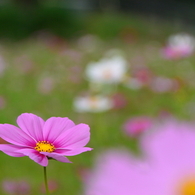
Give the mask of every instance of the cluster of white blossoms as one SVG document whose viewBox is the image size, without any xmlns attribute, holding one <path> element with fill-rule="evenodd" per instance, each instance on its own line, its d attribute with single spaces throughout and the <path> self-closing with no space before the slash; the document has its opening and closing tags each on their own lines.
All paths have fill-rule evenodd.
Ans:
<svg viewBox="0 0 195 195">
<path fill-rule="evenodd" d="M 96 92 L 85 96 L 81 96 L 76 98 L 74 102 L 74 107 L 75 111 L 80 112 L 101 112 L 106 111 L 112 108 L 113 106 L 113 102 L 108 93 L 109 92 L 118 84 L 123 81 L 128 68 L 127 67 L 127 62 L 124 57 L 119 53 L 121 52 L 117 50 L 113 50 L 106 53 L 105 57 L 104 57 L 97 62 L 91 62 L 86 66 L 85 73 L 85 77 L 88 82 L 89 82 L 90 90 L 92 92 Z"/>
<path fill-rule="evenodd" d="M 93 62 L 88 64 L 86 71 L 86 77 L 90 83 L 91 82 L 105 84 L 116 84 L 122 81 L 126 72 L 127 68 L 126 64 L 126 60 L 121 56 L 114 56 L 111 58 L 104 58 L 102 59 L 98 62 Z"/>
</svg>

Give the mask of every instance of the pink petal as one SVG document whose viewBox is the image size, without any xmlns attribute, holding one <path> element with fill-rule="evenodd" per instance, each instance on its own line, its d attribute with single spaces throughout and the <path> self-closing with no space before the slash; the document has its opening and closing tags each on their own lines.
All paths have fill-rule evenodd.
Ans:
<svg viewBox="0 0 195 195">
<path fill-rule="evenodd" d="M 88 143 L 90 138 L 90 134 L 89 130 L 90 130 L 89 126 L 85 124 L 79 124 L 69 129 L 61 134 L 53 143 L 56 147 L 56 148 L 69 149 L 79 148 L 84 146 Z"/>
<path fill-rule="evenodd" d="M 78 155 L 79 154 L 87 151 L 91 151 L 93 149 L 88 147 L 85 147 L 81 148 L 77 148 L 70 150 L 68 150 L 64 149 L 66 150 L 60 149 L 55 150 L 56 153 L 60 153 L 61 155 L 70 156 Z"/>
<path fill-rule="evenodd" d="M 1 151 L 10 156 L 17 157 L 22 157 L 26 155 L 17 152 L 15 152 L 19 150 L 17 149 L 21 149 L 21 147 L 9 144 L 0 144 L 0 151 Z"/>
<path fill-rule="evenodd" d="M 70 118 L 64 117 L 65 118 L 57 117 L 52 117 L 50 118 L 46 121 L 44 126 L 43 133 L 45 140 L 47 140 L 51 142 L 52 142 L 59 136 L 60 136 L 61 133 L 75 126 L 74 122 L 69 119 Z"/>
<path fill-rule="evenodd" d="M 57 154 L 59 153 L 56 153 L 52 152 L 54 153 L 41 152 L 41 154 L 43 154 L 47 156 L 48 157 L 50 157 L 58 161 L 66 163 L 71 163 L 73 162 L 69 161 L 69 159 L 62 155 Z"/>
<path fill-rule="evenodd" d="M 28 149 L 21 149 L 16 152 L 18 152 L 24 154 L 26 156 L 27 156 L 34 161 L 42 166 L 47 166 L 48 164 L 48 159 L 45 155 L 41 154 L 35 150 L 34 149 L 30 149 L 26 148 Z"/>
<path fill-rule="evenodd" d="M 43 129 L 44 123 L 45 123 L 43 119 L 33 114 L 29 113 L 22 113 L 17 119 L 17 123 L 22 130 L 27 134 L 33 138 L 37 141 L 43 141 Z"/>
<path fill-rule="evenodd" d="M 28 135 L 20 129 L 18 127 L 8 124 L 0 124 L 0 137 L 6 141 L 13 144 L 20 146 L 33 146 L 35 145 L 35 141 Z"/>
</svg>

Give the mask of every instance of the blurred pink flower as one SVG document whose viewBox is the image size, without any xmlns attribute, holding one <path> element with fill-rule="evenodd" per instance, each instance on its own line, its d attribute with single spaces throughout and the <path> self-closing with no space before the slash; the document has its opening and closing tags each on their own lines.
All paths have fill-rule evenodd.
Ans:
<svg viewBox="0 0 195 195">
<path fill-rule="evenodd" d="M 11 195 L 26 195 L 31 194 L 30 186 L 29 183 L 24 180 L 4 180 L 2 183 L 2 187 L 5 192 Z"/>
<path fill-rule="evenodd" d="M 148 194 L 155 195 L 165 195 L 163 194 L 172 195 L 191 195 L 195 194 L 195 130 L 195 124 L 190 123 L 186 122 L 181 122 L 171 119 L 163 123 L 160 123 L 154 130 L 154 132 L 149 132 L 147 136 L 141 141 L 142 148 L 144 152 L 150 161 L 151 165 L 151 169 L 148 173 L 148 185 L 150 185 L 149 189 L 147 190 Z M 157 186 L 154 188 L 152 187 Z"/>
<path fill-rule="evenodd" d="M 153 123 L 152 119 L 148 117 L 144 116 L 139 116 L 141 117 L 135 117 L 130 119 L 126 121 L 123 127 L 124 130 L 126 134 L 132 136 L 132 137 L 137 136 L 146 131 L 147 130 L 148 130 L 152 127 Z"/>
<path fill-rule="evenodd" d="M 56 83 L 55 79 L 49 76 L 48 76 L 41 78 L 38 84 L 38 91 L 42 94 L 47 94 L 51 93 L 55 86 L 55 81 Z"/>
<path fill-rule="evenodd" d="M 66 156 L 73 156 L 93 149 L 84 146 L 88 143 L 90 137 L 89 126 L 85 124 L 81 124 L 75 125 L 73 121 L 66 117 L 63 118 L 59 117 L 52 117 L 45 121 L 41 118 L 33 114 L 29 113 L 22 113 L 17 119 L 17 123 L 19 128 L 15 126 L 8 124 L 0 124 L 0 137 L 11 144 L 0 144 L 0 150 L 6 154 L 15 157 L 20 157 L 27 156 L 34 161 L 42 166 L 48 166 L 48 159 L 54 159 L 62 162 L 71 163 Z"/>
<path fill-rule="evenodd" d="M 124 83 L 125 83 L 125 84 L 128 88 L 136 90 L 148 85 L 151 81 L 151 80 L 153 77 L 153 73 L 146 67 L 137 65 L 132 68 L 132 74 L 129 78 L 127 77 Z"/>
<path fill-rule="evenodd" d="M 180 84 L 179 84 L 178 80 L 170 78 L 160 76 L 156 76 L 155 78 L 154 76 L 149 85 L 149 87 L 153 92 L 160 93 L 173 92 L 177 90 L 178 90 Z"/>
<path fill-rule="evenodd" d="M 69 67 L 67 71 L 69 72 L 67 79 L 69 82 L 75 83 L 77 84 L 81 83 L 83 78 L 82 77 L 82 70 L 81 66 L 77 65 L 72 65 L 74 66 Z"/>
<path fill-rule="evenodd" d="M 77 169 L 77 175 L 79 179 L 83 182 L 84 182 L 88 180 L 88 176 L 90 175 L 91 171 L 89 168 L 90 167 L 85 167 L 79 166 Z"/>
<path fill-rule="evenodd" d="M 61 52 L 61 55 L 64 56 L 70 60 L 75 63 L 80 63 L 82 61 L 83 53 L 76 50 L 65 48 L 65 50 Z"/>
<path fill-rule="evenodd" d="M 0 109 L 4 109 L 5 108 L 7 103 L 6 104 L 6 99 L 2 96 L 0 94 Z"/>
<path fill-rule="evenodd" d="M 20 56 L 19 56 L 16 58 L 14 63 L 15 63 L 17 68 L 19 72 L 23 74 L 27 74 L 32 72 L 34 68 L 34 64 L 33 61 L 28 57 L 30 56 L 24 55 Z"/>
<path fill-rule="evenodd" d="M 63 38 L 59 36 L 57 36 L 47 31 L 43 30 L 41 32 L 40 30 L 37 34 L 38 41 L 44 43 L 47 48 L 54 52 L 60 52 L 64 50 L 64 49 L 68 47 L 68 45 L 67 41 Z"/>
<path fill-rule="evenodd" d="M 48 182 L 48 186 L 50 193 L 52 193 L 58 190 L 59 186 L 59 183 L 57 181 L 53 180 L 49 180 Z M 46 192 L 45 187 L 43 184 L 41 187 L 41 192 L 45 194 Z"/>
<path fill-rule="evenodd" d="M 96 161 L 94 170 L 90 172 L 86 180 L 84 180 L 84 195 L 131 195 L 129 194 L 136 195 L 142 195 L 138 193 L 135 193 L 137 188 L 142 188 L 143 183 L 141 183 L 141 177 L 139 178 L 143 170 L 141 168 L 142 164 L 144 168 L 144 165 L 141 161 L 137 160 L 130 155 L 127 151 L 123 150 L 113 150 L 105 152 L 104 154 L 99 155 Z M 143 194 L 148 194 L 146 190 Z"/>
<path fill-rule="evenodd" d="M 146 67 L 142 67 L 138 68 L 137 70 L 135 70 L 133 74 L 135 78 L 136 78 L 141 82 L 144 84 L 146 84 L 150 81 L 152 76 L 153 76 L 153 73 Z"/>
<path fill-rule="evenodd" d="M 121 93 L 117 93 L 112 96 L 113 106 L 114 109 L 120 109 L 125 107 L 128 103 L 127 99 L 124 95 L 124 94 Z"/>
<path fill-rule="evenodd" d="M 117 194 L 127 195 L 131 194 L 136 195 L 194 195 L 195 193 L 195 125 L 185 122 L 179 122 L 175 120 L 170 120 L 156 125 L 153 131 L 149 131 L 147 135 L 143 136 L 141 140 L 141 148 L 144 155 L 142 160 L 132 156 L 126 152 L 120 151 L 108 152 L 101 156 L 84 187 L 85 195 L 119 195 Z"/>
<path fill-rule="evenodd" d="M 187 34 L 182 33 L 180 34 L 174 35 L 169 37 L 168 42 L 166 47 L 162 49 L 162 54 L 164 58 L 169 59 L 178 59 L 189 56 L 194 52 L 195 46 L 195 38 Z"/>
</svg>

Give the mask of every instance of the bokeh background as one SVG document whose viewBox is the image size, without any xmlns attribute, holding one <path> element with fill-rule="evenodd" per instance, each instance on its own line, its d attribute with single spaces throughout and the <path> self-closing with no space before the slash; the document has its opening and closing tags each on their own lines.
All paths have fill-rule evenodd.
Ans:
<svg viewBox="0 0 195 195">
<path fill-rule="evenodd" d="M 0 123 L 8 123 L 16 125 L 16 117 L 25 112 L 36 114 L 45 119 L 53 116 L 68 117 L 76 123 L 88 123 L 91 128 L 91 139 L 88 146 L 94 148 L 93 152 L 88 152 L 69 158 L 74 164 L 66 164 L 54 161 L 50 161 L 48 168 L 48 176 L 52 193 L 56 195 L 67 194 L 71 195 L 84 194 L 82 185 L 89 170 L 93 167 L 95 156 L 107 149 L 122 147 L 126 148 L 129 152 L 136 154 L 140 153 L 139 144 L 139 139 L 145 126 L 139 125 L 146 122 L 162 121 L 173 117 L 179 120 L 193 121 L 195 113 L 195 72 L 194 59 L 195 14 L 194 10 L 195 4 L 193 0 L 171 0 L 167 1 L 159 0 L 152 1 L 130 0 L 111 0 L 107 1 L 99 0 L 9 0 L 0 0 L 0 7 Z M 28 157 L 16 158 L 0 153 L 0 194 L 44 194 L 43 177 L 42 167 L 32 161 Z M 118 64 L 121 72 L 117 81 L 112 81 L 112 64 Z M 138 129 L 131 130 L 126 122 L 139 116 L 144 120 L 138 121 Z M 96 73 L 88 71 L 89 66 L 101 64 L 100 68 L 95 69 Z M 108 66 L 106 74 L 102 72 L 101 66 Z M 94 83 L 93 79 L 99 70 L 99 78 Z M 101 98 L 105 98 L 101 104 Z M 81 98 L 83 102 L 78 102 Z"/>
</svg>

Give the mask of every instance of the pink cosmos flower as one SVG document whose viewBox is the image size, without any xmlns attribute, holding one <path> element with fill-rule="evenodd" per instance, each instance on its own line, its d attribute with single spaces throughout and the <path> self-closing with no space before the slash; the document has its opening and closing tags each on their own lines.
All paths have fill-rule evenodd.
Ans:
<svg viewBox="0 0 195 195">
<path fill-rule="evenodd" d="M 96 160 L 95 167 L 88 175 L 87 179 L 84 180 L 84 195 L 132 195 L 143 195 L 138 193 L 134 193 L 136 188 L 142 188 L 142 183 L 139 184 L 138 178 L 142 171 L 141 165 L 142 165 L 141 161 L 137 160 L 132 156 L 125 150 L 119 150 L 113 149 L 100 154 Z M 143 194 L 145 195 L 148 194 L 147 191 Z"/>
<path fill-rule="evenodd" d="M 195 47 L 195 38 L 192 36 L 184 33 L 180 33 L 180 34 L 170 36 L 168 40 L 167 46 L 162 49 L 162 54 L 164 58 L 169 59 L 178 59 L 182 58 L 187 57 L 193 54 Z"/>
<path fill-rule="evenodd" d="M 9 124 L 0 124 L 0 137 L 11 144 L 0 144 L 0 150 L 6 154 L 15 157 L 20 157 L 27 156 L 34 161 L 42 166 L 47 166 L 50 158 L 67 163 L 71 163 L 66 156 L 73 156 L 79 154 L 83 152 L 93 150 L 88 147 L 84 147 L 89 141 L 90 137 L 89 126 L 85 124 L 81 124 L 75 125 L 73 121 L 66 117 L 63 118 L 59 117 L 51 117 L 45 121 L 41 118 L 33 114 L 29 113 L 22 113 L 17 119 L 17 123 L 19 127 L 14 126 Z"/>
<path fill-rule="evenodd" d="M 126 121 L 123 127 L 124 130 L 126 134 L 127 134 L 133 137 L 136 136 L 140 135 L 143 132 L 147 130 L 152 127 L 152 125 L 153 123 L 151 118 L 145 116 L 141 116 L 139 117 L 135 117 L 130 119 Z"/>
<path fill-rule="evenodd" d="M 144 155 L 144 159 L 139 159 L 131 155 L 126 151 L 110 151 L 101 156 L 101 160 L 97 162 L 95 168 L 91 173 L 89 180 L 85 184 L 85 195 L 132 195 L 194 195 L 195 193 L 195 125 L 185 122 L 169 121 L 159 124 L 154 130 L 149 132 L 141 141 L 141 145 Z"/>
</svg>

